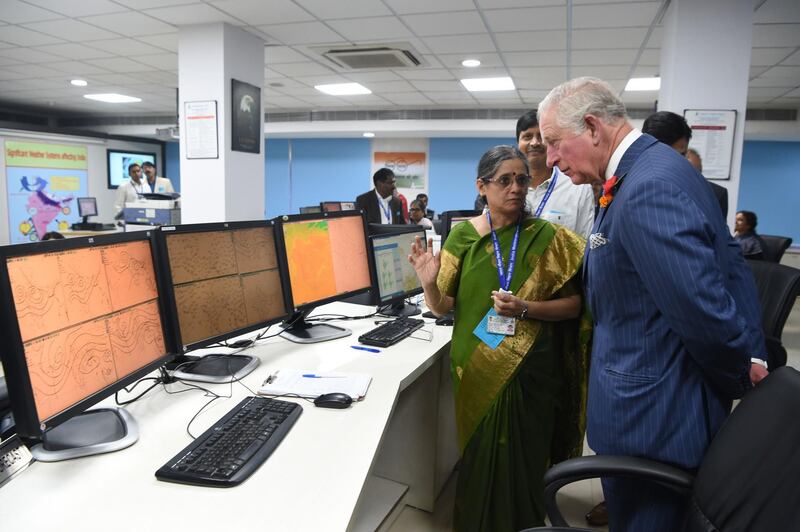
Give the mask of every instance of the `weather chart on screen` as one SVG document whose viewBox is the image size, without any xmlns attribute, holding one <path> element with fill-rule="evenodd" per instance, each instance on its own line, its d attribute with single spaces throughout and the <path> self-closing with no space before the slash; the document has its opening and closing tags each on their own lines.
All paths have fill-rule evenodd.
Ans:
<svg viewBox="0 0 800 532">
<path fill-rule="evenodd" d="M 367 263 L 363 220 L 359 215 L 311 221 L 299 221 L 285 224 L 283 229 L 294 305 L 298 306 L 369 286 L 370 278 Z"/>
<path fill-rule="evenodd" d="M 157 298 L 157 288 L 149 241 L 136 241 L 66 251 L 9 258 L 7 264 L 16 313 L 31 379 L 39 420 L 45 420 L 146 365 L 164 354 L 165 346 Z"/>
</svg>

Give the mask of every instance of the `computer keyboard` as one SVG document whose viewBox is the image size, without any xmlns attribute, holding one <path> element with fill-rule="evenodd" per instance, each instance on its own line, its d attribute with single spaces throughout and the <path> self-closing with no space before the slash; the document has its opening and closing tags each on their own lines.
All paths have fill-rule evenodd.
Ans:
<svg viewBox="0 0 800 532">
<path fill-rule="evenodd" d="M 158 470 L 155 475 L 159 480 L 207 486 L 228 487 L 238 485 L 251 475 L 274 451 L 302 413 L 302 407 L 297 404 L 269 398 L 251 396 L 246 398 Z"/>
<path fill-rule="evenodd" d="M 386 322 L 362 335 L 357 339 L 364 344 L 382 347 L 387 347 L 392 345 L 407 337 L 424 325 L 424 320 L 405 317 L 401 317 L 392 321 Z"/>
</svg>

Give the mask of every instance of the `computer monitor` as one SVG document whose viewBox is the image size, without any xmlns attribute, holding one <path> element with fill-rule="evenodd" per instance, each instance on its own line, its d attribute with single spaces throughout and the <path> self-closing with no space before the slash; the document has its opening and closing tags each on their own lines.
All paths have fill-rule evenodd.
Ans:
<svg viewBox="0 0 800 532">
<path fill-rule="evenodd" d="M 425 230 L 422 226 L 406 225 L 401 232 L 389 232 L 381 234 L 374 234 L 369 237 L 370 243 L 370 256 L 373 266 L 375 277 L 373 284 L 374 299 L 380 313 L 389 316 L 412 316 L 421 313 L 417 305 L 407 304 L 405 299 L 422 293 L 423 289 L 414 269 L 408 260 L 412 245 L 419 236 L 422 245 L 426 246 Z"/>
<path fill-rule="evenodd" d="M 351 330 L 324 324 L 309 324 L 304 318 L 318 305 L 343 299 L 369 290 L 372 284 L 367 251 L 365 218 L 361 210 L 285 216 L 278 219 L 276 235 L 287 297 L 295 313 L 287 322 L 287 327 L 281 335 L 290 340 L 301 343 L 309 343 L 333 339 L 351 334 Z"/>
<path fill-rule="evenodd" d="M 273 221 L 254 221 L 250 222 L 227 222 L 160 227 L 156 233 L 164 285 L 165 303 L 176 321 L 173 328 L 175 343 L 183 355 L 176 360 L 177 367 L 173 375 L 178 378 L 206 382 L 226 382 L 243 377 L 257 367 L 259 359 L 245 355 L 189 357 L 185 353 L 282 321 L 288 314 L 277 257 Z"/>
<path fill-rule="evenodd" d="M 92 197 L 79 197 L 77 199 L 79 215 L 83 218 L 83 223 L 88 223 L 88 216 L 96 216 L 98 213 L 97 207 L 96 198 Z"/>
<path fill-rule="evenodd" d="M 0 324 L 3 340 L 2 358 L 18 434 L 40 442 L 32 450 L 38 460 L 52 461 L 118 450 L 134 443 L 139 435 L 133 417 L 122 409 L 86 409 L 161 366 L 174 356 L 156 268 L 155 253 L 150 231 L 130 233 L 49 241 L 0 248 Z"/>
<path fill-rule="evenodd" d="M 403 232 L 409 228 L 411 224 L 391 224 L 369 223 L 368 226 L 368 235 L 384 234 L 399 233 Z"/>
<path fill-rule="evenodd" d="M 156 153 L 150 152 L 127 151 L 108 149 L 107 154 L 108 184 L 108 189 L 115 189 L 129 178 L 128 168 L 130 164 L 135 163 L 141 165 L 145 162 L 150 162 L 156 165 Z"/>
<path fill-rule="evenodd" d="M 320 207 L 321 211 L 326 213 L 329 212 L 337 212 L 342 210 L 341 202 L 335 201 L 325 201 L 320 203 Z"/>
<path fill-rule="evenodd" d="M 446 211 L 441 214 L 442 223 L 441 226 L 441 245 L 444 246 L 447 237 L 452 228 L 460 223 L 467 221 L 481 214 L 481 211 L 475 210 L 456 210 L 452 211 Z"/>
<path fill-rule="evenodd" d="M 356 210 L 357 208 L 355 202 L 341 202 L 340 205 L 341 206 L 341 210 L 345 211 L 346 210 Z"/>
<path fill-rule="evenodd" d="M 322 212 L 321 206 L 317 205 L 313 205 L 315 206 L 310 206 L 300 207 L 298 211 L 302 214 L 317 213 Z"/>
</svg>

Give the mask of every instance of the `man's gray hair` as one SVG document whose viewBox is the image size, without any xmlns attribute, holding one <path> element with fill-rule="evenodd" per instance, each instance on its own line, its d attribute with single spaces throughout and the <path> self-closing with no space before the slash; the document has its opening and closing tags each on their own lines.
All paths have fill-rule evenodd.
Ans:
<svg viewBox="0 0 800 532">
<path fill-rule="evenodd" d="M 614 125 L 627 118 L 625 106 L 608 83 L 600 79 L 592 77 L 580 77 L 568 81 L 554 88 L 538 105 L 538 118 L 540 122 L 543 116 L 551 107 L 555 106 L 555 117 L 558 127 L 566 128 L 577 134 L 582 133 L 585 129 L 584 117 L 589 114 L 599 117 L 605 124 Z"/>
<path fill-rule="evenodd" d="M 528 162 L 526 156 L 515 146 L 505 145 L 501 145 L 489 149 L 481 158 L 478 164 L 477 171 L 477 179 L 487 180 L 492 178 L 504 161 L 518 159 L 524 163 L 526 173 L 529 172 Z"/>
</svg>

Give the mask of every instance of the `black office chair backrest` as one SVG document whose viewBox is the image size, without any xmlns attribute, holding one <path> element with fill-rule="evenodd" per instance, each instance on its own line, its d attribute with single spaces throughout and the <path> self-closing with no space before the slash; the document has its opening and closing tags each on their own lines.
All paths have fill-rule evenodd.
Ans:
<svg viewBox="0 0 800 532">
<path fill-rule="evenodd" d="M 766 248 L 763 250 L 764 254 L 763 260 L 770 262 L 779 263 L 785 251 L 789 248 L 792 243 L 792 238 L 783 236 L 765 235 L 759 235 Z"/>
<path fill-rule="evenodd" d="M 747 260 L 748 264 L 753 272 L 761 305 L 763 326 L 765 334 L 774 338 L 781 339 L 783 329 L 797 298 L 800 294 L 800 270 L 784 265 L 752 260 Z"/>
<path fill-rule="evenodd" d="M 796 488 L 800 473 L 800 423 L 796 422 L 800 414 L 800 372 L 791 367 L 783 367 L 776 370 L 746 395 L 714 438 L 700 467 L 695 482 L 686 532 L 728 531 L 771 532 L 781 530 L 800 530 L 800 491 Z"/>
</svg>

